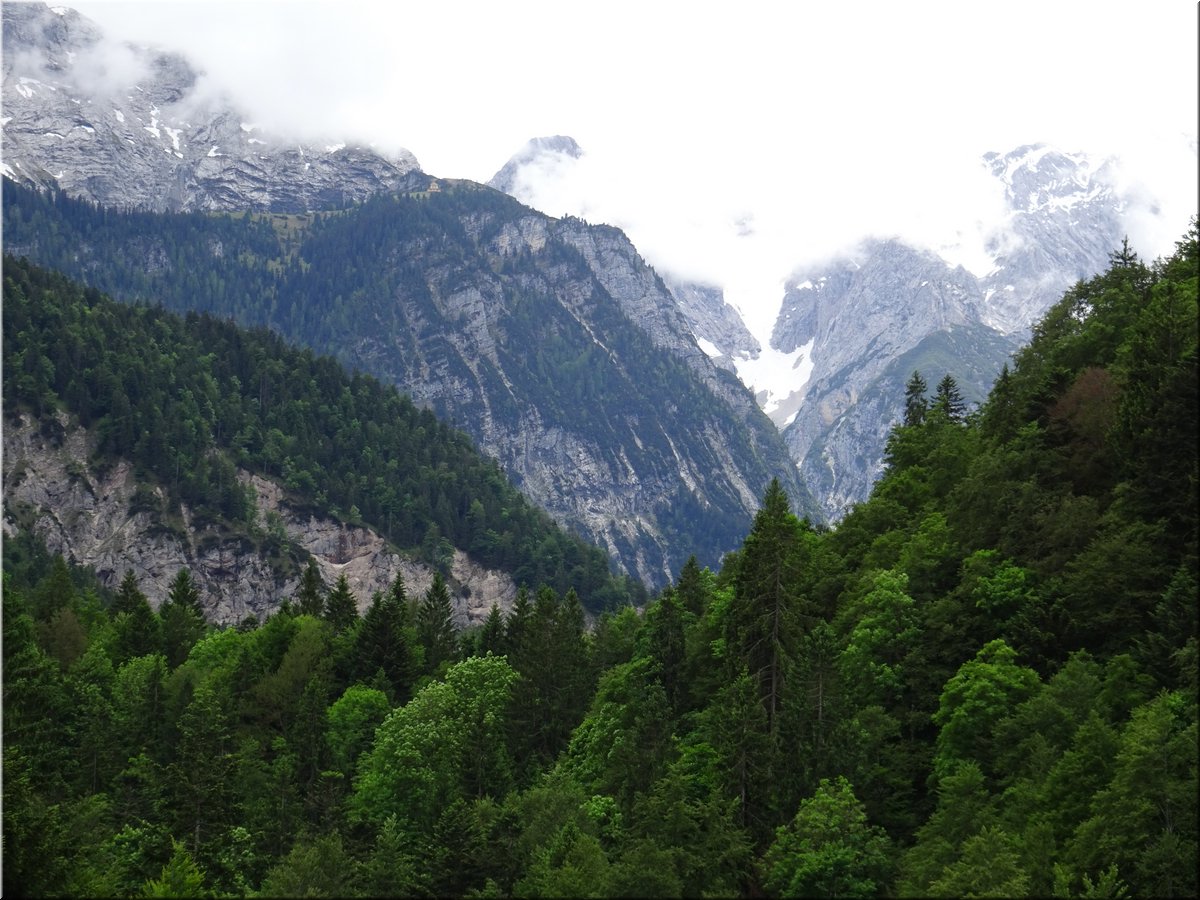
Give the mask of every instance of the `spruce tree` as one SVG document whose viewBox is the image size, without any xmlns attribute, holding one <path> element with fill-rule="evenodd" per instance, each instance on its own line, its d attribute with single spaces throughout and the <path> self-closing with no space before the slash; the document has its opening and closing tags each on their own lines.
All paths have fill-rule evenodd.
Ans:
<svg viewBox="0 0 1200 900">
<path fill-rule="evenodd" d="M 800 523 L 790 509 L 788 498 L 777 479 L 773 479 L 764 496 L 762 507 L 755 517 L 752 529 L 744 544 L 727 621 L 727 640 L 735 673 L 742 665 L 757 682 L 767 715 L 768 728 L 773 734 L 784 691 L 784 679 L 797 629 L 796 609 L 801 561 Z"/>
<path fill-rule="evenodd" d="M 425 652 L 425 672 L 435 674 L 442 663 L 452 661 L 456 650 L 456 632 L 453 621 L 453 609 L 448 589 L 440 572 L 435 572 L 432 583 L 418 607 L 416 624 L 418 639 Z"/>
<path fill-rule="evenodd" d="M 385 594 L 376 593 L 364 617 L 356 639 L 356 674 L 361 679 L 371 678 L 377 670 L 382 670 L 390 686 L 393 700 L 402 703 L 408 700 L 416 676 L 417 662 L 414 656 L 414 637 L 409 618 L 408 603 L 401 576 L 397 575 L 390 590 Z"/>
<path fill-rule="evenodd" d="M 953 377 L 948 372 L 937 385 L 933 409 L 940 412 L 951 422 L 961 422 L 965 417 L 966 405 Z"/>
<path fill-rule="evenodd" d="M 928 402 L 926 396 L 927 384 L 919 372 L 915 370 L 905 386 L 905 407 L 904 426 L 915 426 L 923 424 L 928 407 Z"/>
<path fill-rule="evenodd" d="M 191 609 L 204 620 L 204 612 L 201 602 L 199 589 L 187 568 L 181 568 L 172 581 L 168 590 L 168 602 Z"/>
<path fill-rule="evenodd" d="M 505 650 L 504 619 L 497 605 L 493 603 L 488 616 L 482 627 L 479 642 L 479 649 L 482 654 L 490 652 L 496 655 L 503 655 Z"/>
<path fill-rule="evenodd" d="M 356 598 L 350 590 L 345 574 L 341 574 L 325 600 L 324 611 L 324 617 L 330 624 L 336 634 L 343 633 L 353 626 L 358 617 Z"/>
<path fill-rule="evenodd" d="M 311 558 L 303 573 L 294 599 L 297 614 L 305 615 L 320 616 L 324 607 L 324 585 L 315 559 Z"/>
</svg>

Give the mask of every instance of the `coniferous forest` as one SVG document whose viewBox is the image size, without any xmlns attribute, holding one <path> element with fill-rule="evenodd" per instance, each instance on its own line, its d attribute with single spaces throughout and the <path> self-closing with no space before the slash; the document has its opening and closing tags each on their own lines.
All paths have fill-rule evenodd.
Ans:
<svg viewBox="0 0 1200 900">
<path fill-rule="evenodd" d="M 648 600 L 522 501 L 462 438 L 378 383 L 218 319 L 123 305 L 12 258 L 4 266 L 4 416 L 32 415 L 52 431 L 62 414 L 97 431 L 99 462 L 124 457 L 166 491 L 165 518 L 181 503 L 232 529 L 249 516 L 236 468 L 268 473 L 321 508 L 348 511 L 436 563 L 439 535 L 473 548 L 526 584 L 511 611 L 457 634 L 441 576 L 420 596 L 398 581 L 360 611 L 345 586 L 310 579 L 269 618 L 221 628 L 207 622 L 191 575 L 181 569 L 166 597 L 147 597 L 131 575 L 115 591 L 46 550 L 28 529 L 5 537 L 3 565 L 3 882 L 6 896 L 532 896 L 576 897 L 823 896 L 1197 896 L 1197 288 L 1200 259 L 1195 220 L 1173 255 L 1148 265 L 1122 246 L 1104 274 L 1071 288 L 1040 322 L 979 409 L 967 409 L 951 376 L 931 386 L 914 371 L 875 491 L 832 529 L 797 518 L 778 482 L 769 486 L 745 541 L 714 570 L 689 561 L 672 585 Z"/>
</svg>

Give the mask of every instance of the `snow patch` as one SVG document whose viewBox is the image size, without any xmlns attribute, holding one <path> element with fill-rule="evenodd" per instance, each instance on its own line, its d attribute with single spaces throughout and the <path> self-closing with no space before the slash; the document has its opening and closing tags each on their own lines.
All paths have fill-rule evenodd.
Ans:
<svg viewBox="0 0 1200 900">
<path fill-rule="evenodd" d="M 57 15 L 62 16 L 66 16 L 70 9 L 66 7 L 61 6 L 49 7 L 51 12 Z"/>
<path fill-rule="evenodd" d="M 125 117 L 122 111 L 118 109 L 113 111 L 115 117 L 119 122 L 124 123 L 125 121 Z"/>
<path fill-rule="evenodd" d="M 0 171 L 4 176 L 14 180 L 16 179 L 16 175 L 13 169 L 6 163 L 0 161 Z"/>
<path fill-rule="evenodd" d="M 218 145 L 213 145 L 208 152 L 206 156 L 210 158 L 219 156 L 218 149 Z"/>
<path fill-rule="evenodd" d="M 744 355 L 735 357 L 733 361 L 739 378 L 755 394 L 763 411 L 774 419 L 774 414 L 782 412 L 781 407 L 785 402 L 802 390 L 811 376 L 814 365 L 810 355 L 815 343 L 814 337 L 798 349 L 785 353 L 765 344 L 756 358 L 752 359 Z M 793 411 L 789 409 L 783 415 Z"/>
<path fill-rule="evenodd" d="M 720 349 L 710 341 L 702 337 L 696 336 L 696 341 L 701 350 L 709 357 L 718 357 L 722 355 Z"/>
<path fill-rule="evenodd" d="M 180 150 L 180 135 L 183 129 L 175 129 L 165 126 L 163 126 L 165 130 L 171 139 L 174 151 L 178 154 Z"/>
<path fill-rule="evenodd" d="M 15 86 L 15 90 L 23 97 L 27 99 L 31 98 L 34 94 L 33 90 L 23 83 L 22 83 Z"/>
<path fill-rule="evenodd" d="M 338 144 L 327 145 L 324 150 L 328 153 L 333 153 L 345 148 L 347 144 L 343 143 L 336 143 Z"/>
<path fill-rule="evenodd" d="M 0 127 L 6 126 L 12 119 L 13 117 L 9 116 L 0 117 Z"/>
<path fill-rule="evenodd" d="M 256 138 L 249 138 L 247 141 L 248 144 L 265 144 L 266 141 Z"/>
</svg>

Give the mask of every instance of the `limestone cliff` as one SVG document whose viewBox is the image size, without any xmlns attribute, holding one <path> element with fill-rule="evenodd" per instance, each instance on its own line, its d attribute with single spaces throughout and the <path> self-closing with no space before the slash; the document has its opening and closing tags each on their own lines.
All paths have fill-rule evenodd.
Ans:
<svg viewBox="0 0 1200 900">
<path fill-rule="evenodd" d="M 103 583 L 115 588 L 130 569 L 154 607 L 160 605 L 177 570 L 187 567 L 198 584 L 209 621 L 230 625 L 252 614 L 262 619 L 295 593 L 299 582 L 297 565 L 281 565 L 256 550 L 250 536 L 208 527 L 195 530 L 189 510 L 185 506 L 178 521 L 162 513 L 163 489 L 140 481 L 129 462 L 120 461 L 103 471 L 90 466 L 92 435 L 62 417 L 45 428 L 28 419 L 4 427 L 4 531 L 11 535 L 20 524 L 31 528 L 55 552 L 75 563 L 93 568 Z M 400 574 L 410 597 L 426 591 L 433 579 L 433 570 L 402 555 L 373 530 L 296 511 L 277 483 L 242 471 L 240 478 L 253 484 L 257 497 L 258 529 L 275 531 L 284 557 L 315 559 L 326 584 L 330 586 L 343 574 L 363 611 L 375 591 L 386 590 Z M 458 625 L 480 624 L 494 603 L 507 612 L 517 592 L 507 575 L 481 567 L 461 551 L 455 551 L 449 581 Z"/>
</svg>

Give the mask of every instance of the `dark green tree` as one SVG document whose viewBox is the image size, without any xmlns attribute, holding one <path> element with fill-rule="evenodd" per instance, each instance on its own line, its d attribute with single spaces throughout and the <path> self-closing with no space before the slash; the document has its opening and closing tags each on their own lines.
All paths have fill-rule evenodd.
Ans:
<svg viewBox="0 0 1200 900">
<path fill-rule="evenodd" d="M 325 589 L 316 560 L 311 557 L 303 572 L 294 599 L 296 611 L 300 614 L 320 616 L 324 607 L 324 597 Z"/>
<path fill-rule="evenodd" d="M 906 384 L 905 393 L 904 419 L 903 424 L 909 427 L 921 425 L 924 421 L 928 409 L 927 390 L 927 384 L 918 371 L 914 371 Z"/>
<path fill-rule="evenodd" d="M 429 674 L 435 674 L 443 664 L 452 662 L 456 656 L 457 646 L 457 634 L 453 618 L 453 608 L 447 586 L 440 572 L 435 571 L 431 585 L 422 598 L 416 612 L 416 631 L 419 642 L 424 651 L 424 671 Z"/>
<path fill-rule="evenodd" d="M 393 699 L 398 702 L 407 702 L 418 671 L 419 648 L 416 644 L 416 633 L 409 619 L 409 605 L 404 589 L 402 577 L 398 575 L 386 594 L 375 593 L 358 630 L 355 643 L 356 675 L 360 680 L 372 678 L 376 671 L 382 670 L 389 683 Z"/>
<path fill-rule="evenodd" d="M 941 414 L 947 420 L 951 422 L 962 422 L 966 412 L 966 406 L 956 381 L 951 374 L 946 373 L 937 385 L 934 399 L 931 408 Z"/>
<path fill-rule="evenodd" d="M 326 598 L 324 606 L 324 617 L 330 624 L 335 634 L 340 634 L 350 630 L 358 618 L 357 601 L 350 589 L 345 573 L 339 575 L 338 579 Z"/>
<path fill-rule="evenodd" d="M 192 609 L 203 621 L 205 617 L 204 611 L 201 601 L 199 589 L 187 568 L 182 568 L 176 575 L 168 589 L 168 602 L 183 607 Z"/>
<path fill-rule="evenodd" d="M 810 611 L 810 605 L 801 594 L 803 590 L 804 545 L 799 522 L 790 509 L 788 498 L 777 480 L 771 481 L 743 548 L 735 583 L 734 598 L 729 607 L 726 623 L 727 639 L 734 670 L 743 665 L 757 682 L 766 713 L 768 731 L 774 735 L 778 713 L 785 693 L 785 680 L 793 647 L 801 632 L 802 617 Z"/>
</svg>

